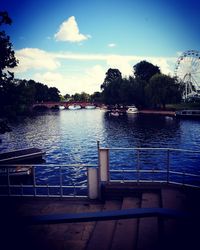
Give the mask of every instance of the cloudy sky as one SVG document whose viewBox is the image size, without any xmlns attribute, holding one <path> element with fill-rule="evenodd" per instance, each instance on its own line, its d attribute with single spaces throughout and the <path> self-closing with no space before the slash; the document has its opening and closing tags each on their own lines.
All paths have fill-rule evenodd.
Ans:
<svg viewBox="0 0 200 250">
<path fill-rule="evenodd" d="M 7 10 L 14 23 L 9 27 L 5 27 L 6 32 L 10 35 L 16 54 L 19 64 L 15 71 L 15 77 L 23 79 L 32 79 L 58 88 L 62 94 L 80 92 L 92 93 L 100 90 L 100 86 L 104 80 L 106 71 L 110 68 L 118 68 L 124 76 L 132 75 L 134 65 L 142 60 L 146 60 L 156 65 L 158 65 L 163 73 L 173 75 L 175 63 L 179 54 L 190 49 L 199 50 L 200 42 L 200 18 L 199 13 L 200 5 L 200 1 L 190 0 L 165 1 L 159 0 L 50 0 L 0 0 L 0 10 Z"/>
</svg>

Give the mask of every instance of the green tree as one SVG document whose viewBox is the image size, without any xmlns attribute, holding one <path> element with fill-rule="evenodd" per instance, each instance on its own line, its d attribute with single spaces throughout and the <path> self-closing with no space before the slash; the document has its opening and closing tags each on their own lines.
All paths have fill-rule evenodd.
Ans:
<svg viewBox="0 0 200 250">
<path fill-rule="evenodd" d="M 60 94 L 59 96 L 60 91 L 55 87 L 50 87 L 48 90 L 48 100 L 51 101 L 59 102 L 60 100 Z"/>
<path fill-rule="evenodd" d="M 12 113 L 16 113 L 12 109 L 12 102 L 15 102 L 16 100 L 15 92 L 16 88 L 13 81 L 14 75 L 13 73 L 8 70 L 11 69 L 17 66 L 18 61 L 16 60 L 14 51 L 12 48 L 12 44 L 10 41 L 10 37 L 6 35 L 5 31 L 1 30 L 0 31 L 0 114 L 1 116 L 5 115 L 8 116 Z M 7 12 L 0 12 L 0 27 L 1 29 L 3 25 L 10 25 L 12 22 Z"/>
<path fill-rule="evenodd" d="M 166 75 L 162 74 L 157 74 L 151 77 L 149 84 L 146 89 L 150 102 L 153 107 L 158 107 L 163 106 L 161 107 L 165 108 L 166 104 L 177 103 L 181 101 L 182 97 L 182 86 L 178 83 L 176 79 Z"/>
<path fill-rule="evenodd" d="M 102 103 L 102 94 L 99 92 L 95 92 L 89 97 L 91 98 L 91 102 L 98 103 Z"/>
<path fill-rule="evenodd" d="M 134 73 L 135 77 L 141 80 L 147 81 L 148 82 L 152 76 L 158 73 L 161 73 L 159 67 L 152 64 L 146 61 L 142 61 L 140 62 L 135 65 L 134 64 L 133 70 L 134 68 Z"/>
<path fill-rule="evenodd" d="M 6 35 L 5 31 L 1 30 L 0 31 L 0 75 L 1 87 L 5 82 L 3 81 L 8 79 L 6 78 L 13 78 L 13 74 L 10 72 L 9 71 L 10 68 L 15 68 L 13 67 L 17 66 L 18 61 L 16 60 L 14 51 L 12 48 L 12 44 L 10 41 L 10 37 Z M 7 12 L 0 12 L 0 27 L 5 24 L 11 25 L 12 21 L 9 17 Z"/>
<path fill-rule="evenodd" d="M 120 95 L 120 86 L 122 82 L 122 78 L 121 73 L 118 69 L 111 69 L 111 68 L 106 72 L 106 76 L 102 85 L 101 84 L 102 94 L 103 101 L 107 104 L 117 104 L 121 102 Z"/>
</svg>

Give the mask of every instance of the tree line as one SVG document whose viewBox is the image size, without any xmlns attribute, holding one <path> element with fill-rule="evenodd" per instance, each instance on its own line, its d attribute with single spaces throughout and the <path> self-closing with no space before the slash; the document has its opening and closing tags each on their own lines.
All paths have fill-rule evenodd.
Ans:
<svg viewBox="0 0 200 250">
<path fill-rule="evenodd" d="M 183 87 L 182 83 L 177 80 L 177 78 L 162 74 L 158 66 L 156 66 L 146 61 L 142 61 L 133 66 L 133 70 L 134 74 L 131 76 L 123 78 L 121 72 L 117 69 L 110 69 L 106 72 L 106 76 L 102 85 L 101 86 L 102 93 L 101 93 L 103 102 L 110 105 L 118 104 L 129 105 L 133 104 L 140 108 L 158 108 L 160 107 L 165 108 L 167 104 L 173 104 L 181 102 L 182 98 Z"/>
</svg>

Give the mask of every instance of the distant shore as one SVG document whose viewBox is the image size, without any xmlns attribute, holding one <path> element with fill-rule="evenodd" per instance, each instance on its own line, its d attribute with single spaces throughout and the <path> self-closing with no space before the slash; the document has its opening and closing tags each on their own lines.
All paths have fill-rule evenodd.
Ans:
<svg viewBox="0 0 200 250">
<path fill-rule="evenodd" d="M 162 115 L 171 116 L 175 116 L 175 111 L 163 110 L 139 110 L 139 113 L 142 114 L 151 114 L 155 115 L 153 114 L 158 115 Z"/>
</svg>

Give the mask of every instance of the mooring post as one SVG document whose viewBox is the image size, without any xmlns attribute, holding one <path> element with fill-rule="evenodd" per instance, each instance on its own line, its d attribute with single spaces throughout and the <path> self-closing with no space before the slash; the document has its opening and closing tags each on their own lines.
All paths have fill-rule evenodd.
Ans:
<svg viewBox="0 0 200 250">
<path fill-rule="evenodd" d="M 88 184 L 88 195 L 89 199 L 97 199 L 99 195 L 98 190 L 99 192 L 98 187 L 98 169 L 95 167 L 89 167 L 87 168 Z"/>
<path fill-rule="evenodd" d="M 99 199 L 103 199 L 103 194 L 104 184 L 108 182 L 109 182 L 109 149 L 101 148 L 99 146 L 98 150 L 99 160 L 99 169 L 98 173 L 99 185 Z"/>
</svg>

